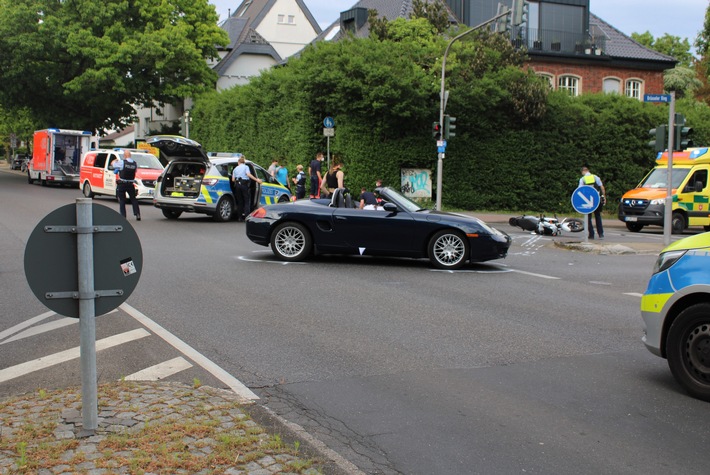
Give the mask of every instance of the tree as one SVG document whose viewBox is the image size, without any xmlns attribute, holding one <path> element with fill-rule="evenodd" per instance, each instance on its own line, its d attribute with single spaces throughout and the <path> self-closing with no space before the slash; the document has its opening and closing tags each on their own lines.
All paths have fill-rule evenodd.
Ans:
<svg viewBox="0 0 710 475">
<path fill-rule="evenodd" d="M 89 130 L 123 126 L 130 122 L 135 106 L 149 106 L 162 103 L 173 103 L 214 87 L 216 76 L 205 60 L 217 57 L 216 45 L 225 45 L 228 41 L 226 33 L 217 26 L 218 17 L 214 7 L 205 0 L 175 0 L 153 1 L 121 0 L 0 0 L 0 84 L 0 103 L 8 110 L 27 108 L 36 120 L 44 125 Z"/>
<path fill-rule="evenodd" d="M 658 52 L 672 57 L 678 60 L 678 66 L 686 67 L 690 67 L 694 59 L 690 49 L 691 45 L 688 39 L 671 35 L 667 33 L 660 37 L 656 38 L 648 31 L 641 34 L 637 33 L 631 33 L 631 38 L 643 45 Z"/>
</svg>

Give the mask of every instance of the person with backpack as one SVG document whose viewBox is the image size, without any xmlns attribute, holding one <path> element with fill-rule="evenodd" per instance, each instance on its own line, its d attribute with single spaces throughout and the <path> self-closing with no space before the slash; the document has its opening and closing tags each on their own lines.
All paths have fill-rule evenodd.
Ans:
<svg viewBox="0 0 710 475">
<path fill-rule="evenodd" d="M 604 239 L 604 234 L 601 215 L 602 207 L 606 204 L 605 189 L 601 179 L 597 176 L 591 173 L 588 166 L 584 165 L 581 170 L 582 176 L 579 181 L 579 186 L 592 186 L 600 193 L 600 201 L 599 205 L 593 213 L 597 228 L 599 239 Z M 592 212 L 588 216 L 588 239 L 594 239 L 595 231 L 592 219 Z"/>
</svg>

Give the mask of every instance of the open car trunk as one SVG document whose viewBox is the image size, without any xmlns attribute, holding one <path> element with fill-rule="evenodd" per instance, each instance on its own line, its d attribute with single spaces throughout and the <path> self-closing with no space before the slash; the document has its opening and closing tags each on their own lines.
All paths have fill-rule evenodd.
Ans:
<svg viewBox="0 0 710 475">
<path fill-rule="evenodd" d="M 202 182 L 206 169 L 205 164 L 200 162 L 187 162 L 175 161 L 170 163 L 166 169 L 160 188 L 159 192 L 162 196 L 178 198 L 184 197 L 193 199 L 199 196 Z"/>
</svg>

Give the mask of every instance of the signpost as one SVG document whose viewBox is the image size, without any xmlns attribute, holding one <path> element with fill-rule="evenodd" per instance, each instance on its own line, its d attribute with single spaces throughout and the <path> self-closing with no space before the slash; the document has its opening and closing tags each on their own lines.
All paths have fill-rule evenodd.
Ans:
<svg viewBox="0 0 710 475">
<path fill-rule="evenodd" d="M 80 319 L 80 355 L 82 374 L 82 396 L 83 436 L 93 435 L 98 423 L 95 328 L 95 315 L 107 313 L 122 304 L 136 287 L 143 267 L 141 246 L 137 234 L 125 218 L 110 208 L 92 204 L 92 199 L 78 198 L 75 205 L 67 205 L 57 209 L 41 220 L 28 239 L 24 259 L 25 274 L 29 285 L 36 297 L 49 308 L 59 314 Z"/>
<path fill-rule="evenodd" d="M 664 243 L 667 247 L 671 242 L 672 222 L 672 173 L 673 151 L 675 147 L 674 141 L 675 121 L 675 90 L 668 94 L 661 94 L 657 95 L 649 94 L 644 95 L 644 102 L 654 102 L 669 103 L 668 141 L 667 180 L 667 192 L 664 207 Z"/>
<path fill-rule="evenodd" d="M 334 137 L 335 133 L 334 132 L 335 123 L 333 118 L 329 116 L 324 118 L 323 123 L 324 127 L 323 131 L 323 135 L 327 138 L 327 166 L 330 170 L 330 137 Z"/>
<path fill-rule="evenodd" d="M 574 190 L 571 199 L 572 206 L 577 212 L 584 215 L 588 215 L 594 212 L 600 204 L 600 194 L 593 186 L 583 185 Z M 588 238 L 588 219 L 583 219 L 585 232 L 584 237 L 584 241 L 587 242 Z"/>
</svg>

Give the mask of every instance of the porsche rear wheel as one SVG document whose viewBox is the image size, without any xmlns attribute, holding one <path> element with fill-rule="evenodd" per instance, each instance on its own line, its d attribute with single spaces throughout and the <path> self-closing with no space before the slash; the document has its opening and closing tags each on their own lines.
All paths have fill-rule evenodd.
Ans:
<svg viewBox="0 0 710 475">
<path fill-rule="evenodd" d="M 311 251 L 312 245 L 312 239 L 307 229 L 302 225 L 298 223 L 292 223 L 286 222 L 278 225 L 274 230 L 271 236 L 271 246 L 273 254 L 280 260 L 293 262 L 297 261 L 301 261 L 307 258 Z"/>
<path fill-rule="evenodd" d="M 429 258 L 433 266 L 440 269 L 446 269 L 451 270 L 460 268 L 465 264 L 468 259 L 469 253 L 469 244 L 467 239 L 459 232 L 452 230 L 442 230 L 435 234 L 429 242 L 428 251 Z"/>
</svg>

